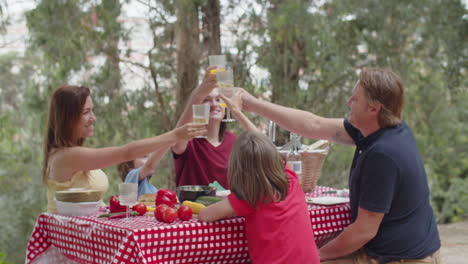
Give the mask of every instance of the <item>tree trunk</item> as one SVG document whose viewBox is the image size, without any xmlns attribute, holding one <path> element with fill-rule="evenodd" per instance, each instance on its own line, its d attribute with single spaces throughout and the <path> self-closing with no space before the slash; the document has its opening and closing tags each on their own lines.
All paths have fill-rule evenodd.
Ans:
<svg viewBox="0 0 468 264">
<path fill-rule="evenodd" d="M 196 86 L 198 82 L 198 77 L 200 54 L 199 36 L 200 30 L 199 30 L 198 7 L 194 1 L 190 0 L 178 0 L 176 31 L 177 55 L 177 82 L 176 99 L 177 103 L 175 116 L 178 118 L 182 112 L 189 96 L 191 92 Z"/>
<path fill-rule="evenodd" d="M 200 54 L 200 43 L 199 36 L 200 34 L 198 14 L 198 5 L 195 1 L 189 0 L 179 0 L 177 7 L 176 38 L 177 72 L 176 103 L 175 115 L 177 120 L 180 116 L 192 91 L 198 85 L 198 77 Z M 175 184 L 175 174 L 171 173 L 168 177 L 168 187 L 174 190 Z"/>
<path fill-rule="evenodd" d="M 207 57 L 209 55 L 214 55 L 221 54 L 220 29 L 220 5 L 219 0 L 207 0 L 205 4 L 202 8 L 203 14 L 202 23 L 202 41 L 204 53 L 204 57 Z"/>
</svg>

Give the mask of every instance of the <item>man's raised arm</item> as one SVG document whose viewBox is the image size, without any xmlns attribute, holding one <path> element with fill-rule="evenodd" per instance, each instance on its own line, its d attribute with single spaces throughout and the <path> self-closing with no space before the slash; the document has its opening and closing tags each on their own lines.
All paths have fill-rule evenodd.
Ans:
<svg viewBox="0 0 468 264">
<path fill-rule="evenodd" d="M 271 120 L 287 130 L 308 138 L 328 140 L 337 143 L 348 145 L 354 145 L 354 142 L 347 132 L 344 127 L 343 118 L 325 118 L 306 111 L 287 107 L 261 100 L 256 98 L 244 90 L 242 90 L 243 108 L 246 111 L 253 112 L 270 120 Z"/>
</svg>

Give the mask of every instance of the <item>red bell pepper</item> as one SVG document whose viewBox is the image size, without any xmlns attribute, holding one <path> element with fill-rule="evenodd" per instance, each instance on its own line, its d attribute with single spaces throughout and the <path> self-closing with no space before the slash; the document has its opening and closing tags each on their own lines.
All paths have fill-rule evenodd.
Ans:
<svg viewBox="0 0 468 264">
<path fill-rule="evenodd" d="M 127 206 L 124 206 L 120 204 L 120 202 L 119 195 L 114 195 L 110 197 L 109 205 L 110 207 L 110 211 L 111 213 L 120 212 L 126 212 Z"/>
<path fill-rule="evenodd" d="M 169 206 L 170 207 L 174 208 L 175 206 L 178 202 L 177 196 L 175 192 L 171 190 L 167 189 L 159 189 L 156 196 L 156 206 L 160 205 L 161 204 L 165 204 Z"/>
</svg>

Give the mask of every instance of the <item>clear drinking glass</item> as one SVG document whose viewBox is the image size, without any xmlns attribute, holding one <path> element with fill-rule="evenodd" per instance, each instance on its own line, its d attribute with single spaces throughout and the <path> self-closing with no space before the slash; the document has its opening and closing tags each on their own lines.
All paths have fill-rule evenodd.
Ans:
<svg viewBox="0 0 468 264">
<path fill-rule="evenodd" d="M 233 82 L 233 72 L 231 68 L 228 68 L 224 71 L 220 71 L 216 72 L 217 84 L 217 86 L 219 90 L 219 92 L 225 96 L 230 97 L 234 94 L 235 90 L 235 88 Z M 231 114 L 229 109 L 228 109 L 226 104 L 223 102 L 220 103 L 221 107 L 225 107 L 226 109 L 226 118 L 221 121 L 226 122 L 232 122 L 236 120 L 232 118 L 231 119 Z"/>
<path fill-rule="evenodd" d="M 137 203 L 138 189 L 138 184 L 136 183 L 122 183 L 120 184 L 119 185 L 119 190 L 120 194 L 119 196 L 120 200 L 120 204 L 124 206 L 127 206 L 126 215 L 126 220 L 128 220 L 130 215 L 130 207 L 136 204 Z"/>
<path fill-rule="evenodd" d="M 210 106 L 209 104 L 194 104 L 193 106 L 192 104 L 193 119 L 193 123 L 200 124 L 208 124 L 209 120 Z M 198 136 L 195 138 L 208 138 L 205 136 Z"/>
<path fill-rule="evenodd" d="M 269 122 L 267 134 L 269 139 L 274 143 L 276 138 L 276 123 L 274 123 L 274 122 L 270 120 Z"/>
<path fill-rule="evenodd" d="M 226 67 L 226 56 L 224 55 L 210 55 L 209 58 L 209 66 L 216 66 L 217 68 L 213 70 L 210 71 L 210 73 L 215 74 L 216 72 L 225 71 Z"/>
</svg>

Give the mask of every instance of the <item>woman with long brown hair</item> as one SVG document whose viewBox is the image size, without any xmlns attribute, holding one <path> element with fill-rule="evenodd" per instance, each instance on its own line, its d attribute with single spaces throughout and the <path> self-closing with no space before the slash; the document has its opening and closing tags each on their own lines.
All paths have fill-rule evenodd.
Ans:
<svg viewBox="0 0 468 264">
<path fill-rule="evenodd" d="M 57 89 L 52 96 L 50 103 L 44 147 L 43 174 L 43 181 L 47 186 L 48 212 L 56 212 L 56 207 L 54 196 L 56 191 L 72 188 L 88 188 L 101 191 L 101 198 L 108 189 L 108 178 L 100 169 L 114 165 L 124 161 L 132 160 L 159 149 L 169 147 L 181 140 L 187 140 L 195 136 L 205 135 L 206 131 L 205 125 L 193 124 L 187 124 L 161 135 L 131 142 L 121 146 L 98 148 L 83 147 L 85 139 L 92 136 L 96 119 L 93 110 L 93 104 L 90 94 L 90 89 L 86 87 L 66 85 Z"/>
<path fill-rule="evenodd" d="M 177 186 L 184 185 L 207 185 L 216 181 L 228 190 L 227 177 L 227 171 L 228 161 L 231 150 L 236 138 L 235 134 L 227 130 L 227 125 L 222 120 L 226 113 L 225 108 L 221 106 L 221 96 L 217 87 L 216 79 L 216 75 L 210 72 L 215 67 L 209 67 L 207 70 L 202 84 L 195 89 L 192 93 L 185 108 L 178 121 L 177 126 L 180 126 L 192 121 L 192 104 L 210 104 L 209 122 L 207 128 L 208 132 L 205 138 L 195 138 L 191 140 L 182 140 L 172 146 Z M 249 130 L 256 130 L 256 128 L 248 118 L 242 113 L 240 108 L 231 109 L 231 112 L 244 129 Z M 228 101 L 225 100 L 229 107 Z"/>
</svg>

